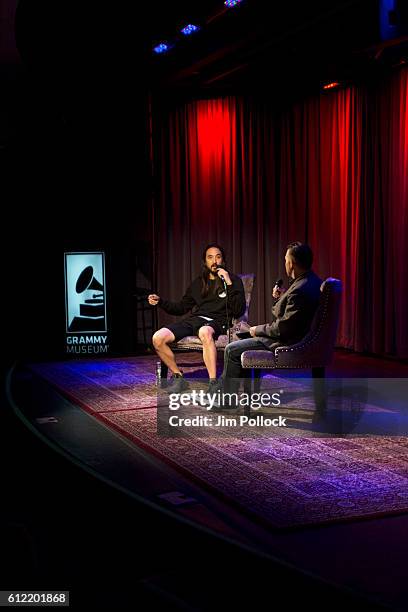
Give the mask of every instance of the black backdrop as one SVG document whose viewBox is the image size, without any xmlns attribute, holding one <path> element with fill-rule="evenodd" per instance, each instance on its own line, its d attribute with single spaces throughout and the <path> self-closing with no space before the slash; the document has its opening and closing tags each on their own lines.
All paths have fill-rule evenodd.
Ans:
<svg viewBox="0 0 408 612">
<path fill-rule="evenodd" d="M 64 357 L 64 290 L 63 251 L 104 250 L 107 256 L 107 273 L 110 286 L 108 304 L 112 334 L 111 348 L 114 352 L 130 352 L 133 346 L 135 267 L 136 260 L 149 267 L 149 258 L 142 256 L 150 247 L 147 199 L 149 190 L 146 129 L 146 76 L 141 68 L 135 75 L 136 58 L 144 44 L 126 36 L 126 26 L 131 16 L 99 7 L 48 2 L 32 3 L 20 1 L 16 15 L 16 48 L 12 63 L 1 67 L 6 94 L 1 104 L 3 117 L 1 160 L 3 181 L 2 206 L 6 220 L 3 226 L 3 303 L 6 308 L 4 350 L 7 359 Z M 150 276 L 148 268 L 143 275 Z"/>
</svg>

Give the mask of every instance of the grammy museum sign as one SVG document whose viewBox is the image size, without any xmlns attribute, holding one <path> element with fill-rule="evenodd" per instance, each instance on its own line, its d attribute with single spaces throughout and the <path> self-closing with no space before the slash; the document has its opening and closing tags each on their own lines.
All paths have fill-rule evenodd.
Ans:
<svg viewBox="0 0 408 612">
<path fill-rule="evenodd" d="M 66 352 L 79 355 L 102 353 L 107 353 L 109 348 L 106 303 L 105 252 L 76 252 L 64 254 L 65 286 L 66 340 Z"/>
</svg>

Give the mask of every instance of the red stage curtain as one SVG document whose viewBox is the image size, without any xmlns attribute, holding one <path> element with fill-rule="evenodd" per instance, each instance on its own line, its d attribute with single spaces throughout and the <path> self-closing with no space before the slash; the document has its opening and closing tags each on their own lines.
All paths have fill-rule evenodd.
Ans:
<svg viewBox="0 0 408 612">
<path fill-rule="evenodd" d="M 379 84 L 327 92 L 297 104 L 283 112 L 276 112 L 268 104 L 235 97 L 194 101 L 157 113 L 154 125 L 155 165 L 160 187 L 157 202 L 158 292 L 169 299 L 178 299 L 193 277 L 200 272 L 202 248 L 210 241 L 219 241 L 227 249 L 229 268 L 236 272 L 255 272 L 256 286 L 250 312 L 252 324 L 268 321 L 272 286 L 277 277 L 285 278 L 283 261 L 286 244 L 294 240 L 308 240 L 315 253 L 315 269 L 322 277 L 335 276 L 343 280 L 345 289 L 338 338 L 338 345 L 356 350 L 408 357 L 408 327 L 405 303 L 407 291 L 408 180 L 408 69 L 400 69 Z M 163 325 L 169 318 L 161 316 Z"/>
<path fill-rule="evenodd" d="M 298 104 L 283 116 L 280 127 L 281 135 L 280 208 L 282 212 L 282 231 L 286 240 L 297 236 L 311 244 L 315 254 L 314 267 L 321 277 L 334 276 L 343 280 L 344 286 L 338 341 L 341 346 L 355 348 L 358 336 L 356 325 L 360 303 L 364 296 L 359 283 L 359 251 L 361 247 L 361 223 L 362 109 L 364 102 L 363 96 L 359 90 L 349 88 Z"/>
</svg>

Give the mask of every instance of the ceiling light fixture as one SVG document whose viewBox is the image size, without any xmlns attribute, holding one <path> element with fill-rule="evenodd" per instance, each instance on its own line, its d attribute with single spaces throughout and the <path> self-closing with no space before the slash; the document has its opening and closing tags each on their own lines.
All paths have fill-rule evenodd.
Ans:
<svg viewBox="0 0 408 612">
<path fill-rule="evenodd" d="M 185 35 L 191 35 L 191 34 L 196 32 L 200 29 L 199 26 L 194 25 L 192 24 L 188 24 L 188 25 L 181 29 L 181 33 L 182 33 Z"/>
</svg>

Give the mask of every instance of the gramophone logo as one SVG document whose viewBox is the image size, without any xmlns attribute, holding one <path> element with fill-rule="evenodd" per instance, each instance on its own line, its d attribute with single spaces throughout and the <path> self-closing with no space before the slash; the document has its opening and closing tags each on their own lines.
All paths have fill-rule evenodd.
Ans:
<svg viewBox="0 0 408 612">
<path fill-rule="evenodd" d="M 65 253 L 65 281 L 66 303 L 66 333 L 76 333 L 107 332 L 105 288 L 105 268 L 103 251 L 93 253 Z"/>
</svg>

